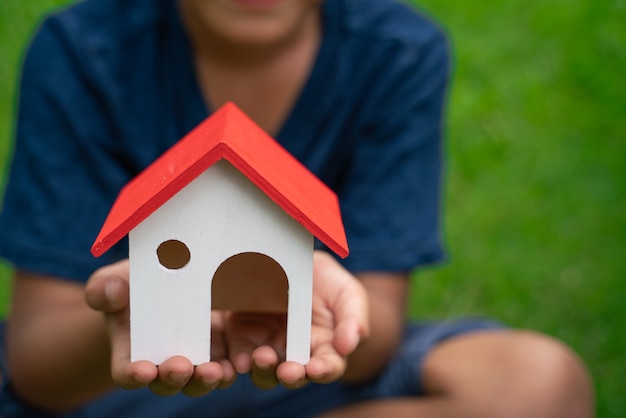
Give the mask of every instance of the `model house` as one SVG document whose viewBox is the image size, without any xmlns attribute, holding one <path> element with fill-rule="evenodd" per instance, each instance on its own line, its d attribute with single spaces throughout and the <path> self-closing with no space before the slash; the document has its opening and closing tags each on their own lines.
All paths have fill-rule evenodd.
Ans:
<svg viewBox="0 0 626 418">
<path fill-rule="evenodd" d="M 211 309 L 251 312 L 287 312 L 287 359 L 305 364 L 309 361 L 310 349 L 313 245 L 315 237 L 341 257 L 347 256 L 348 248 L 336 195 L 232 103 L 228 103 L 218 110 L 177 143 L 122 189 L 92 248 L 92 253 L 99 257 L 128 233 L 129 239 L 130 280 L 131 360 L 149 360 L 157 364 L 174 355 L 184 355 L 197 365 L 210 360 Z"/>
</svg>

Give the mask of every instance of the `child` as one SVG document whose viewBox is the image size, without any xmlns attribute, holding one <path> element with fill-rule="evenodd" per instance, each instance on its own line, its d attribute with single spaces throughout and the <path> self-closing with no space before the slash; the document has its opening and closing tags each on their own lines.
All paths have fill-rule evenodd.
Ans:
<svg viewBox="0 0 626 418">
<path fill-rule="evenodd" d="M 45 416 L 53 411 L 69 417 L 203 416 L 218 417 L 489 417 L 592 417 L 590 388 L 585 369 L 568 349 L 547 337 L 525 331 L 506 330 L 490 321 L 473 319 L 435 323 L 404 323 L 410 271 L 444 257 L 439 230 L 442 116 L 449 71 L 447 43 L 439 28 L 406 6 L 387 0 L 86 0 L 45 20 L 31 45 L 23 67 L 15 151 L 0 222 L 0 254 L 16 266 L 12 308 L 6 330 L 7 365 L 0 407 L 1 416 Z M 120 188 L 210 113 L 226 101 L 233 101 L 339 194 L 351 253 L 342 266 L 320 249 L 314 256 L 314 308 L 312 358 L 307 367 L 284 361 L 280 346 L 284 338 L 274 315 L 249 317 L 214 312 L 213 361 L 196 367 L 183 357 L 174 357 L 159 365 L 128 361 L 128 264 L 123 243 L 99 260 L 89 254 L 90 245 Z"/>
</svg>

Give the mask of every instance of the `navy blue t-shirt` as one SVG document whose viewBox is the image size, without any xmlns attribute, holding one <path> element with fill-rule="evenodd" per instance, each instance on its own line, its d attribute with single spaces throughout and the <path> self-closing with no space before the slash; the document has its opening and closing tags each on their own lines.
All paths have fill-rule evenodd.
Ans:
<svg viewBox="0 0 626 418">
<path fill-rule="evenodd" d="M 211 106 L 203 101 L 195 76 L 190 47 L 173 0 L 86 0 L 43 21 L 25 58 L 21 82 L 15 147 L 0 219 L 0 255 L 20 269 L 83 281 L 97 268 L 127 256 L 127 244 L 123 241 L 98 260 L 88 252 L 118 192 L 127 182 L 211 113 Z M 447 41 L 438 26 L 403 5 L 385 0 L 328 0 L 323 5 L 324 35 L 312 72 L 289 116 L 277 135 L 277 140 L 339 195 L 351 255 L 343 263 L 352 271 L 405 271 L 443 258 L 440 228 L 440 203 L 442 112 L 449 72 Z"/>
</svg>

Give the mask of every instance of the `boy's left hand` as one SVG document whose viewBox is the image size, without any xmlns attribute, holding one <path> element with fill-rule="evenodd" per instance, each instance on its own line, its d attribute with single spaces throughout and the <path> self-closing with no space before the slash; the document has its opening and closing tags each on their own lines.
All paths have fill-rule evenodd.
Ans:
<svg viewBox="0 0 626 418">
<path fill-rule="evenodd" d="M 327 253 L 316 251 L 314 255 L 313 301 L 311 347 L 311 359 L 307 365 L 285 361 L 285 344 L 286 314 L 262 314 L 226 313 L 224 319 L 223 337 L 228 348 L 228 357 L 235 368 L 240 374 L 250 372 L 252 379 L 259 388 L 270 388 L 280 383 L 288 388 L 297 388 L 303 386 L 308 380 L 320 383 L 327 383 L 337 380 L 344 374 L 347 364 L 347 357 L 369 336 L 369 312 L 367 292 L 360 282 Z"/>
</svg>

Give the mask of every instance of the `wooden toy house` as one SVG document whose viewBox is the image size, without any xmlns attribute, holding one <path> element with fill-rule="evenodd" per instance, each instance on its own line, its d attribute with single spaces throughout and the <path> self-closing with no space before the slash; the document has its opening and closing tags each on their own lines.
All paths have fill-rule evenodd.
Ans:
<svg viewBox="0 0 626 418">
<path fill-rule="evenodd" d="M 211 308 L 253 312 L 287 312 L 287 359 L 305 364 L 309 361 L 310 349 L 313 245 L 315 237 L 340 256 L 347 257 L 348 249 L 336 195 L 231 102 L 218 110 L 177 143 L 122 189 L 92 247 L 92 253 L 98 257 L 125 236 L 129 234 L 130 283 L 131 360 L 149 360 L 157 364 L 174 355 L 184 355 L 197 365 L 210 360 Z"/>
</svg>

